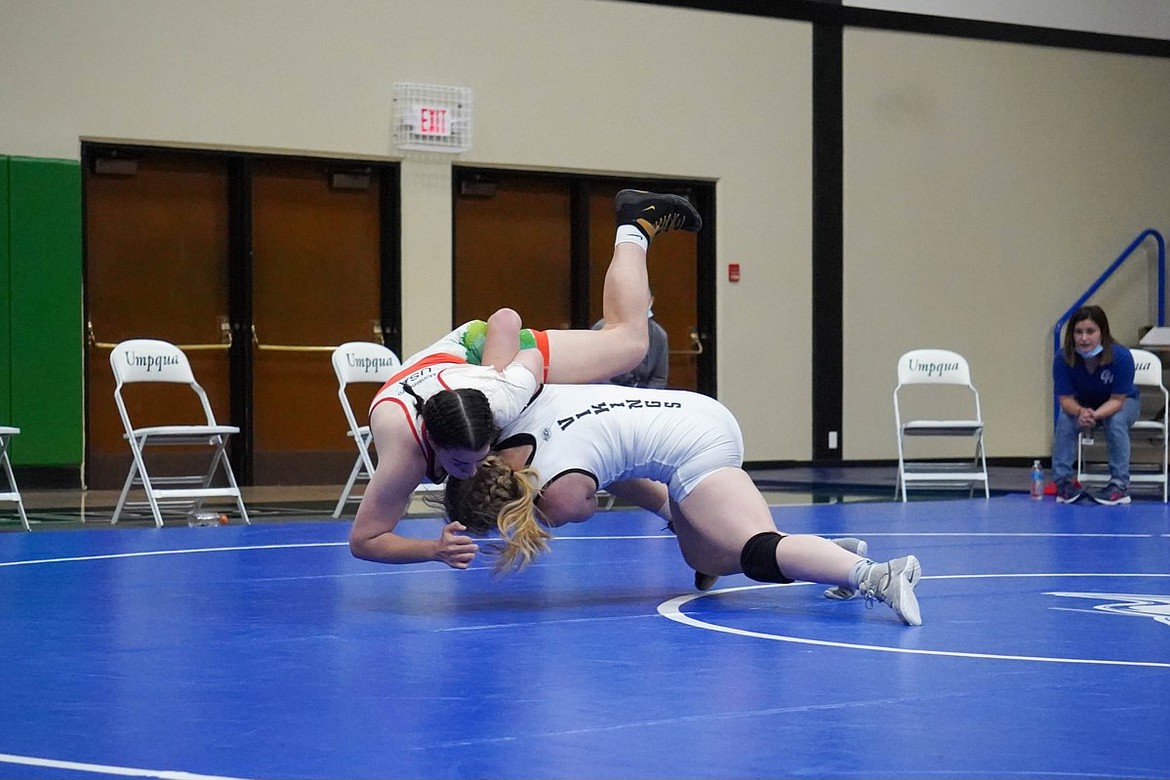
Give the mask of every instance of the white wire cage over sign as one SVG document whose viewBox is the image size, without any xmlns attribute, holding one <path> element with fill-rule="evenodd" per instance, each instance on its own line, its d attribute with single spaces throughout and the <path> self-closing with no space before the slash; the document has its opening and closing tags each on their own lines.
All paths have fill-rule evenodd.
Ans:
<svg viewBox="0 0 1170 780">
<path fill-rule="evenodd" d="M 471 149 L 473 96 L 471 88 L 407 83 L 396 83 L 394 89 L 394 139 L 396 147 L 401 150 L 457 153 Z"/>
</svg>

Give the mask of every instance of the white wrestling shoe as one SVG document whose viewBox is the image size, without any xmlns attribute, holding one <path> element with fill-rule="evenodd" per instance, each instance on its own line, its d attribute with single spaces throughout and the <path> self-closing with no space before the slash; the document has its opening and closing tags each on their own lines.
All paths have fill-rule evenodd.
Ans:
<svg viewBox="0 0 1170 780">
<path fill-rule="evenodd" d="M 911 626 L 918 626 L 922 624 L 919 606 L 914 590 L 916 583 L 920 576 L 921 566 L 916 556 L 910 555 L 883 563 L 875 563 L 869 568 L 858 589 L 866 599 L 868 607 L 875 601 L 880 601 L 890 606 L 904 623 Z"/>
<path fill-rule="evenodd" d="M 849 537 L 830 540 L 840 547 L 863 558 L 867 558 L 868 543 L 861 539 Z M 835 586 L 824 591 L 824 597 L 834 600 L 849 600 L 855 597 L 857 591 L 847 586 Z"/>
</svg>

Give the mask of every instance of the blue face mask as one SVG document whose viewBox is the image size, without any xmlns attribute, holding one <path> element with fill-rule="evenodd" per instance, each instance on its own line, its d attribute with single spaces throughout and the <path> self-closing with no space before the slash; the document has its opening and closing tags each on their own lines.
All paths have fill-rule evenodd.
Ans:
<svg viewBox="0 0 1170 780">
<path fill-rule="evenodd" d="M 1086 351 L 1076 350 L 1079 355 L 1083 358 L 1091 358 L 1100 355 L 1103 351 L 1104 347 L 1100 343 L 1095 347 Z"/>
</svg>

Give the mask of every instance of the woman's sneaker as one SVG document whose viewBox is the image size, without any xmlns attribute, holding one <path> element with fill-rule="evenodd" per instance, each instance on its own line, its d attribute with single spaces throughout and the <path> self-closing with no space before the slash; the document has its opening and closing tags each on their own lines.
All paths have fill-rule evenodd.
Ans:
<svg viewBox="0 0 1170 780">
<path fill-rule="evenodd" d="M 1083 488 L 1078 484 L 1069 479 L 1059 480 L 1056 484 L 1056 499 L 1058 503 L 1072 504 L 1081 498 L 1084 494 Z"/>
<path fill-rule="evenodd" d="M 1092 499 L 1098 503 L 1104 505 L 1120 505 L 1129 504 L 1131 500 L 1126 490 L 1116 483 L 1110 482 L 1102 490 L 1092 493 Z"/>
</svg>

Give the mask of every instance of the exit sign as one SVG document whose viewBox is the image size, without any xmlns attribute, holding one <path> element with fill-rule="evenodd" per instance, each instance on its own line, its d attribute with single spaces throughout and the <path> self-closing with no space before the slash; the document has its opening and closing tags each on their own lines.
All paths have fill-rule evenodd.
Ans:
<svg viewBox="0 0 1170 780">
<path fill-rule="evenodd" d="M 458 153 L 471 148 L 473 95 L 471 88 L 407 83 L 396 83 L 394 93 L 394 140 L 397 148 L 404 151 L 445 152 Z"/>
<path fill-rule="evenodd" d="M 419 136 L 436 137 L 447 137 L 451 135 L 450 124 L 450 109 L 442 106 L 426 105 L 415 105 L 413 109 L 415 131 Z"/>
</svg>

